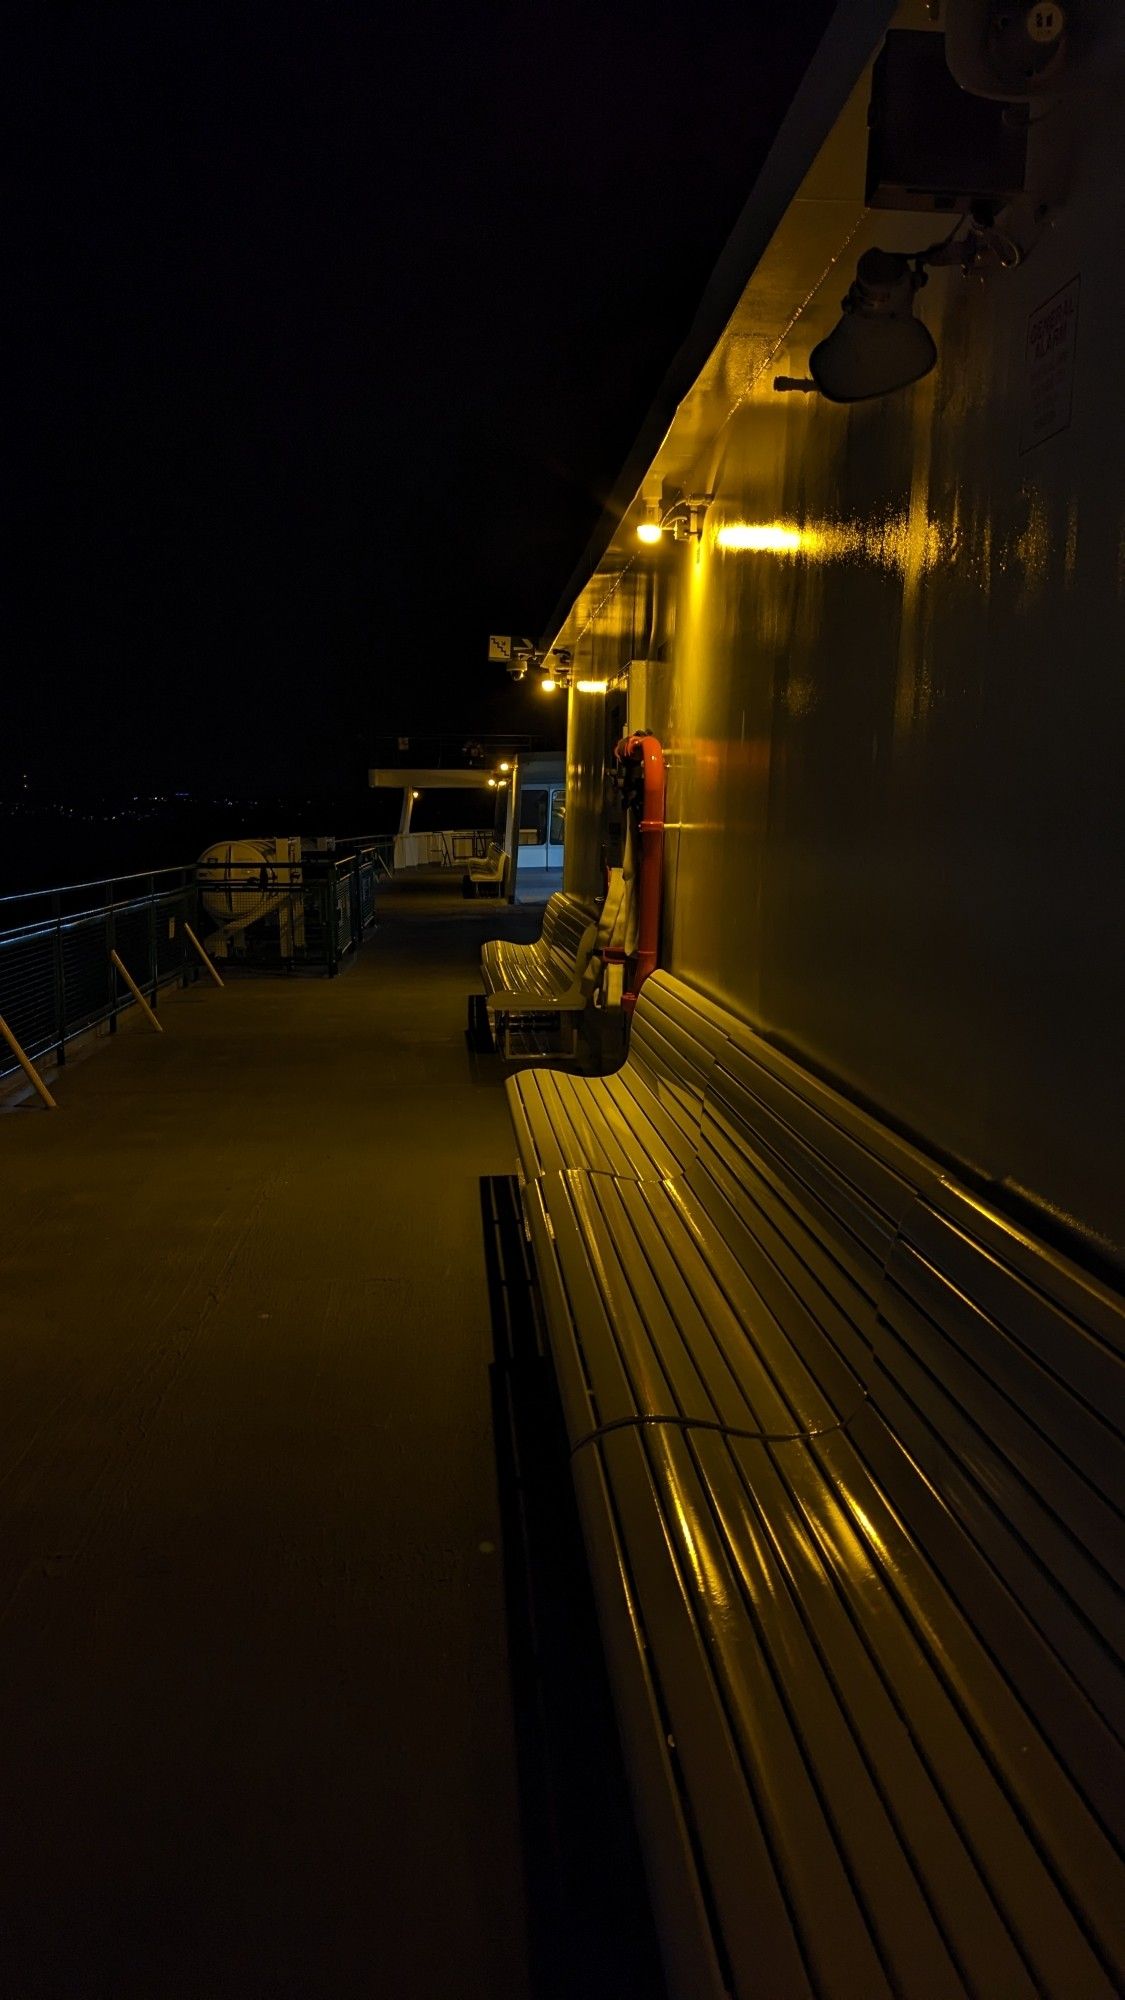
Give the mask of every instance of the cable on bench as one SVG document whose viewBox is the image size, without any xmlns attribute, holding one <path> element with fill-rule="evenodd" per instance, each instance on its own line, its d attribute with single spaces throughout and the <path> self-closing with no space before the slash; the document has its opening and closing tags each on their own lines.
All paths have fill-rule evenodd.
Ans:
<svg viewBox="0 0 1125 2000">
<path fill-rule="evenodd" d="M 616 1431 L 656 1426 L 661 1427 L 716 1432 L 726 1437 L 768 1444 L 811 1441 L 843 1431 L 852 1423 L 870 1399 L 864 1390 L 856 1407 L 835 1422 L 817 1427 L 773 1432 L 736 1426 L 717 1419 L 708 1419 L 676 1414 L 642 1414 L 610 1420 L 583 1434 L 570 1449 L 571 1458 L 586 1446 Z"/>
</svg>

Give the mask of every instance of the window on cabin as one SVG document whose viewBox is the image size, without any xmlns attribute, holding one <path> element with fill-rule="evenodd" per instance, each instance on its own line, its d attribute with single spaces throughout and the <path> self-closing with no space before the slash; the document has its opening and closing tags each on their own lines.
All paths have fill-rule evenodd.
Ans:
<svg viewBox="0 0 1125 2000">
<path fill-rule="evenodd" d="M 519 838 L 521 846 L 544 845 L 547 837 L 548 795 L 546 788 L 528 788 L 521 791 L 520 812 L 520 829 Z"/>
</svg>

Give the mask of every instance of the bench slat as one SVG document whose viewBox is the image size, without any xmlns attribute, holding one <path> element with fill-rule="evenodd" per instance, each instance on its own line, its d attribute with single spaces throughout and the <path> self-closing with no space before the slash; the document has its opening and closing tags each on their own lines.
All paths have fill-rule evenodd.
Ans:
<svg viewBox="0 0 1125 2000">
<path fill-rule="evenodd" d="M 887 1337 L 878 1354 L 879 1367 L 899 1394 L 896 1408 L 908 1434 L 923 1448 L 922 1433 L 927 1427 L 965 1470 L 979 1495 L 978 1510 L 996 1507 L 1043 1561 L 1047 1560 L 1082 1602 L 1075 1565 L 1088 1573 L 1086 1615 L 1102 1629 L 1117 1627 L 1118 1639 L 1125 1639 L 1119 1608 L 1113 1610 L 1114 1580 L 1120 1590 L 1122 1539 L 1120 1518 L 1094 1487 L 1023 1412 L 1034 1407 L 1034 1384 L 1009 1380 L 1007 1393 L 991 1379 L 1004 1366 L 1005 1335 L 982 1315 L 972 1316 L 959 1298 L 942 1327 L 898 1288 L 913 1277 L 908 1252 L 899 1250 L 879 1317 L 879 1332 Z M 1107 1426 L 1096 1427 L 1087 1412 L 1066 1408 L 1071 1401 L 1050 1377 L 1047 1386 L 1055 1391 L 1058 1429 L 1065 1444 L 1075 1415 L 1086 1418 L 1085 1428 L 1101 1429 L 1110 1458 L 1115 1444 Z M 975 1357 L 949 1336 L 949 1323 L 963 1318 L 965 1334 L 977 1336 Z M 1091 1547 L 1105 1552 L 1097 1566 L 1080 1552 Z M 877 1403 L 888 1393 L 874 1376 L 871 1390 Z M 939 1294 L 937 1278 L 930 1272 L 928 1290 Z M 1011 1392 L 1020 1388 L 1027 1400 L 1018 1402 Z"/>
<path fill-rule="evenodd" d="M 681 1172 L 698 1147 L 705 1086 L 725 1041 L 719 1010 L 664 973 L 656 973 L 646 982 L 634 1014 L 627 1062 L 613 1076 L 594 1079 L 528 1071 L 509 1080 L 508 1091 L 523 1172 L 528 1178 L 563 1169 L 606 1171 L 637 1179 L 661 1178 Z"/>
<path fill-rule="evenodd" d="M 639 1417 L 681 1417 L 779 1436 L 831 1426 L 856 1407 L 863 1390 L 812 1313 L 786 1295 L 784 1323 L 770 1307 L 770 1296 L 780 1301 L 777 1277 L 760 1254 L 753 1274 L 741 1269 L 718 1238 L 704 1245 L 701 1215 L 682 1184 L 618 1182 L 608 1175 L 545 1175 L 535 1186 L 535 1208 L 543 1219 L 537 1231 L 545 1256 L 563 1272 L 574 1293 L 568 1306 L 582 1358 L 589 1428 Z"/>
<path fill-rule="evenodd" d="M 627 1700 L 630 1765 L 642 1797 L 666 1790 L 683 1883 L 653 1854 L 654 1880 L 689 1912 L 682 1959 L 674 1914 L 661 1927 L 677 1996 L 710 1995 L 715 1966 L 735 2000 L 808 1992 L 829 2000 L 895 1992 L 913 2000 L 950 1993 L 1094 2000 L 1123 1988 L 1125 1888 L 1119 1853 L 1125 1804 L 1121 1607 L 1112 1555 L 1121 1548 L 1124 1307 L 1106 1288 L 998 1217 L 939 1168 L 677 979 L 657 973 L 641 993 L 627 1062 L 613 1079 L 520 1077 L 509 1092 L 525 1178 L 524 1192 L 604 1626 L 616 1634 L 618 1672 L 642 1691 Z M 701 1906 L 715 1931 L 712 1962 L 697 1935 Z"/>
<path fill-rule="evenodd" d="M 822 1148 L 809 1146 L 797 1133 L 773 1121 L 753 1095 L 741 1092 L 723 1075 L 708 1102 L 703 1118 L 703 1145 L 720 1159 L 733 1179 L 769 1174 L 779 1191 L 804 1212 L 809 1227 L 844 1254 L 859 1281 L 870 1286 L 872 1275 L 878 1275 L 893 1243 L 897 1224 L 913 1198 L 914 1189 L 907 1183 L 879 1176 L 880 1196 L 889 1206 L 876 1208 L 864 1199 L 861 1189 Z M 841 1148 L 849 1168 L 862 1172 L 862 1158 L 850 1156 Z"/>
<path fill-rule="evenodd" d="M 506 1086 L 512 1118 L 517 1127 L 520 1157 L 526 1173 L 537 1174 L 582 1166 L 613 1172 L 617 1177 L 660 1178 L 677 1172 L 685 1150 L 679 1130 L 648 1090 L 632 1089 L 623 1071 L 602 1080 L 568 1076 L 549 1070 L 530 1070 L 508 1079 Z"/>
<path fill-rule="evenodd" d="M 655 1657 L 647 1641 L 600 1451 L 595 1447 L 580 1452 L 573 1461 L 575 1487 L 592 1576 L 613 1582 L 598 1593 L 598 1612 L 630 1784 L 645 1834 L 644 1855 L 654 1916 L 671 1993 L 699 2000 L 731 2000 L 733 1984 L 715 1932 L 711 1892 L 692 1807 L 677 1758 L 668 1741 L 668 1720 L 654 1672 Z M 797 1996 L 808 1991 L 807 1984 L 796 1988 Z M 793 1959 L 787 1954 L 784 1969 L 789 1971 Z"/>
<path fill-rule="evenodd" d="M 963 1614 L 868 1468 L 873 1445 L 886 1463 L 901 1459 L 900 1487 L 909 1476 L 907 1457 L 876 1411 L 868 1408 L 844 1431 L 813 1441 L 809 1451 L 831 1479 L 849 1532 L 841 1553 L 845 1568 L 857 1548 L 881 1570 L 888 1588 L 879 1614 L 864 1628 L 892 1687 L 910 1689 L 910 1719 L 984 1872 L 1046 1991 L 1066 1995 L 1110 1989 L 1067 1905 L 1075 1898 L 1084 1909 L 1088 1929 L 1100 1932 L 1106 1954 L 1125 1964 L 1119 1860 L 1024 1707 Z M 948 1697 L 949 1710 L 928 1707 L 925 1676 L 918 1671 L 919 1646 Z M 1002 1814 L 992 1798 L 997 1770 L 1013 1806 Z M 1042 1854 L 1049 1855 L 1052 1878 L 1067 1885 L 1067 1898 L 1051 1889 Z M 972 1549 L 962 1546 L 958 1567 L 972 1566 Z M 984 1755 L 975 1758 L 966 1746 L 966 1729 Z M 964 1726 L 951 1722 L 954 1704 Z"/>
<path fill-rule="evenodd" d="M 679 1183 L 669 1183 L 669 1196 L 678 1206 L 693 1213 L 693 1227 L 709 1258 L 727 1275 L 726 1281 L 734 1293 L 748 1272 L 775 1302 L 777 1316 L 794 1319 L 794 1336 L 809 1339 L 810 1362 L 832 1392 L 834 1415 L 854 1406 L 857 1382 L 862 1383 L 869 1371 L 874 1302 L 825 1248 L 822 1239 L 802 1224 L 790 1209 L 774 1201 L 767 1181 L 751 1189 L 697 1161 Z"/>
<path fill-rule="evenodd" d="M 926 1963 L 934 1992 L 964 1993 L 957 1965 L 969 1936 L 975 1942 L 974 1972 L 983 1990 L 1006 1993 L 1028 1987 L 1027 1975 L 928 1768 L 866 1646 L 850 1605 L 854 1563 L 843 1590 L 808 1524 L 810 1509 L 831 1510 L 835 1502 L 822 1475 L 803 1447 L 756 1447 L 699 1434 L 691 1439 L 715 1511 L 738 1566 L 748 1626 L 757 1630 L 824 1793 L 824 1805 L 896 1989 L 910 1990 L 910 1969 Z"/>
<path fill-rule="evenodd" d="M 1122 1389 L 1121 1353 L 1096 1327 L 1098 1292 L 1094 1286 L 1079 1292 L 1068 1282 L 1060 1297 L 1056 1268 L 1042 1258 L 1035 1283 L 995 1251 L 975 1242 L 927 1204 L 916 1203 L 904 1219 L 901 1254 L 896 1254 L 897 1282 L 924 1308 L 938 1311 L 943 1326 L 972 1318 L 975 1327 L 964 1338 L 972 1349 L 977 1325 L 984 1314 L 1005 1331 L 1003 1347 L 989 1346 L 994 1364 L 1021 1376 L 1009 1385 L 1016 1402 L 1037 1408 L 1049 1421 L 1053 1434 L 1060 1420 L 1059 1387 L 1066 1397 L 1062 1419 L 1070 1428 L 1068 1449 L 1102 1482 L 1106 1495 L 1125 1496 L 1125 1455 L 1120 1434 Z M 1019 1245 L 1014 1233 L 1001 1241 L 1009 1256 Z M 909 1285 L 903 1274 L 908 1266 L 914 1277 Z M 1059 1380 L 1060 1365 L 1065 1362 L 1065 1379 Z"/>
<path fill-rule="evenodd" d="M 491 939 L 481 947 L 481 977 L 491 1006 L 495 996 L 502 995 L 513 1003 L 529 1004 L 546 996 L 562 994 L 574 1001 L 596 933 L 596 911 L 593 905 L 568 893 L 556 892 L 546 902 L 540 938 L 525 945 L 509 939 Z"/>
<path fill-rule="evenodd" d="M 623 1183 L 613 1200 L 603 1181 L 598 1185 L 602 1219 L 622 1258 L 624 1273 L 644 1322 L 644 1339 L 674 1371 L 678 1407 L 688 1416 L 708 1415 L 733 1427 L 784 1434 L 832 1423 L 837 1420 L 837 1409 L 760 1292 L 743 1278 L 736 1292 L 730 1276 L 702 1254 L 693 1232 L 691 1210 L 662 1184 Z M 856 1399 L 854 1382 L 843 1390 L 848 1401 Z"/>
<path fill-rule="evenodd" d="M 692 1802 L 737 1995 L 811 1990 L 827 2000 L 881 1993 L 1111 1996 L 1114 1988 L 1095 1947 L 1097 1918 L 1071 1910 L 1071 1875 L 1101 1888 L 1103 1913 L 1114 1909 L 1115 1857 L 959 1611 L 892 1513 L 849 1437 L 771 1445 L 657 1427 L 616 1433 L 579 1450 L 575 1478 L 591 1485 L 584 1463 L 597 1454 L 617 1528 L 616 1561 L 624 1560 L 643 1631 L 657 1637 L 664 1713 Z M 762 1976 L 763 1921 L 792 1936 L 803 1966 Z M 772 1874 L 778 1901 L 741 1927 L 763 1868 Z M 912 1688 L 908 1728 L 903 1727 L 900 1691 Z M 742 1786 L 754 1816 L 737 1818 Z M 1120 1941 L 1110 1935 L 1096 1942 L 1109 1955 Z M 620 1581 L 601 1575 L 599 1598 Z"/>
<path fill-rule="evenodd" d="M 735 1993 L 812 1997 L 817 1991 L 792 1923 L 758 1797 L 746 1781 L 746 1772 L 698 1625 L 697 1598 L 692 1579 L 660 1534 L 637 1536 L 632 1526 L 637 1520 L 666 1521 L 642 1440 L 633 1432 L 622 1432 L 604 1441 L 603 1456 L 615 1508 L 622 1523 L 639 1616 L 651 1646 L 658 1644 L 658 1672 L 672 1745 L 706 1862 L 707 1887 L 719 1914 L 724 1955 L 735 1972 Z M 851 1986 L 848 2000 L 864 2000 L 864 1987 Z"/>
<path fill-rule="evenodd" d="M 864 1458 L 905 1530 L 926 1551 L 927 1559 L 993 1658 L 1003 1662 L 1009 1680 L 1030 1712 L 1040 1717 L 1057 1756 L 1104 1826 L 1120 1825 L 1123 1785 L 1120 1745 L 1074 1672 L 1083 1664 L 1078 1652 L 1071 1668 L 1015 1596 L 1021 1580 L 1017 1571 L 1009 1584 L 995 1568 L 986 1540 L 967 1533 L 963 1520 L 920 1472 L 913 1450 L 899 1443 L 887 1421 L 876 1410 L 873 1422 L 851 1425 L 851 1436 L 862 1443 Z"/>
</svg>

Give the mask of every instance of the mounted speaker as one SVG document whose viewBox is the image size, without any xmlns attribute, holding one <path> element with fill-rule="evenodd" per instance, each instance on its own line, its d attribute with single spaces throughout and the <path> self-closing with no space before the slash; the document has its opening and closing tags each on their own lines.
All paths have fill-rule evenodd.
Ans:
<svg viewBox="0 0 1125 2000">
<path fill-rule="evenodd" d="M 889 30 L 873 69 L 865 200 L 875 208 L 935 212 L 965 212 L 982 200 L 1002 205 L 1024 190 L 1026 134 L 1005 120 L 1003 106 L 986 102 L 958 87 L 947 63 L 945 38 L 935 30 Z"/>
</svg>

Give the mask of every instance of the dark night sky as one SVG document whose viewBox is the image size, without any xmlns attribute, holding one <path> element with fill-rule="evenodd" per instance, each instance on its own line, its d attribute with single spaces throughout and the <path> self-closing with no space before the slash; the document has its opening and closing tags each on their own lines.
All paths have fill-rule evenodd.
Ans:
<svg viewBox="0 0 1125 2000">
<path fill-rule="evenodd" d="M 143 788 L 348 781 L 363 772 L 377 732 L 530 726 L 531 707 L 483 657 L 488 629 L 540 633 L 657 387 L 830 9 L 828 5 L 545 4 L 379 11 L 372 5 L 49 5 L 33 0 L 7 15 L 3 120 L 9 161 L 5 256 L 9 600 L 0 778 L 29 765 L 39 785 L 65 787 L 83 774 Z"/>
</svg>

